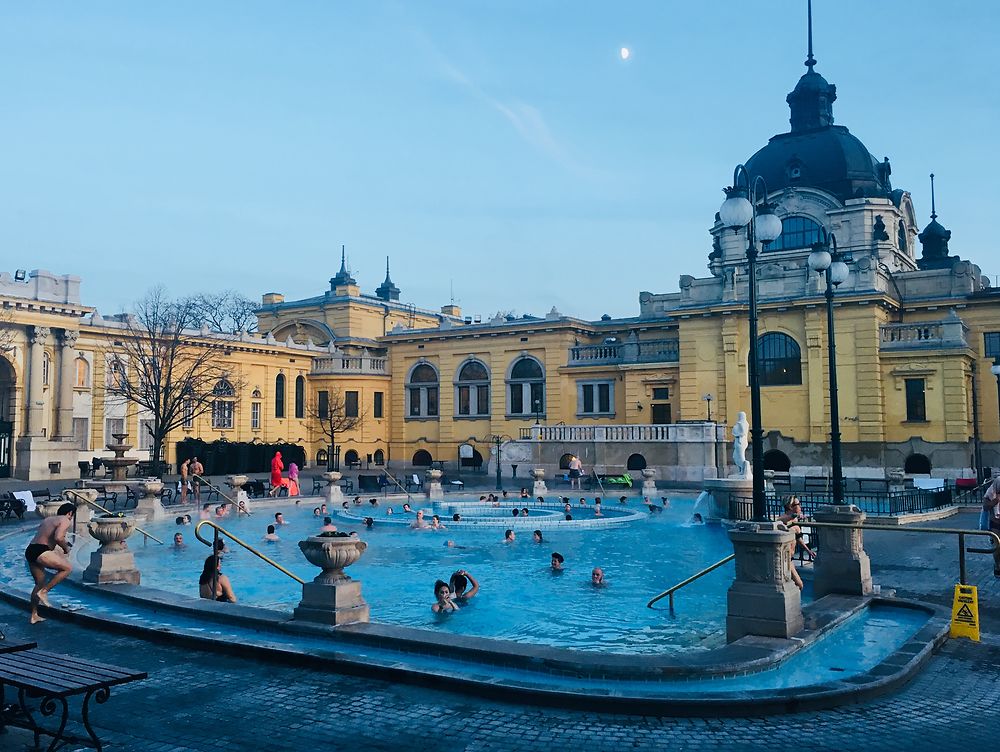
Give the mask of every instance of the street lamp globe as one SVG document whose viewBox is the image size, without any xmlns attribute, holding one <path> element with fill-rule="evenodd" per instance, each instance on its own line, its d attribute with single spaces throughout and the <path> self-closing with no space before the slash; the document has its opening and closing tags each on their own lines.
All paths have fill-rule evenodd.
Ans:
<svg viewBox="0 0 1000 752">
<path fill-rule="evenodd" d="M 773 211 L 770 205 L 765 203 L 759 210 L 756 218 L 755 231 L 758 240 L 765 244 L 771 243 L 780 236 L 782 229 L 781 221 Z"/>
<path fill-rule="evenodd" d="M 825 272 L 831 265 L 832 261 L 832 257 L 829 251 L 822 245 L 816 245 L 811 252 L 807 261 L 809 269 L 814 272 L 821 273 Z"/>
<path fill-rule="evenodd" d="M 724 225 L 736 231 L 749 224 L 753 216 L 753 208 L 746 196 L 746 189 L 739 187 L 726 189 L 727 198 L 719 210 L 720 219 Z"/>
<path fill-rule="evenodd" d="M 849 269 L 846 263 L 839 260 L 837 260 L 832 262 L 829 270 L 831 283 L 835 286 L 839 286 L 847 280 L 849 276 Z"/>
</svg>

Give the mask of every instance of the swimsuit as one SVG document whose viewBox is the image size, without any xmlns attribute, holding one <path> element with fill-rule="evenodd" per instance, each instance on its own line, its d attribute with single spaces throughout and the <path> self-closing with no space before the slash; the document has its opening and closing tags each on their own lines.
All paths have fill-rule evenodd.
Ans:
<svg viewBox="0 0 1000 752">
<path fill-rule="evenodd" d="M 29 564 L 36 564 L 39 556 L 44 553 L 54 549 L 44 544 L 34 543 L 30 543 L 25 550 L 25 557 Z"/>
</svg>

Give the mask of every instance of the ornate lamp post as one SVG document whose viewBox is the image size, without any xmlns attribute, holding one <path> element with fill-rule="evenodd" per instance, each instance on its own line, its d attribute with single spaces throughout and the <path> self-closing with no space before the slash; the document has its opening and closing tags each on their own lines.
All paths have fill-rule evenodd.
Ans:
<svg viewBox="0 0 1000 752">
<path fill-rule="evenodd" d="M 502 434 L 493 434 L 492 439 L 496 449 L 495 458 L 496 456 L 496 491 L 502 491 L 501 461 L 501 444 L 505 441 L 513 440 L 509 436 Z"/>
<path fill-rule="evenodd" d="M 824 275 L 826 285 L 825 289 L 829 371 L 829 391 L 831 431 L 833 501 L 835 505 L 842 505 L 844 500 L 844 487 L 841 448 L 841 436 L 839 418 L 839 405 L 837 381 L 836 350 L 833 304 L 834 289 L 847 280 L 849 275 L 849 269 L 839 256 L 835 237 L 832 232 L 828 235 L 823 231 L 820 242 L 816 243 L 808 259 L 808 266 L 811 271 Z"/>
<path fill-rule="evenodd" d="M 707 393 L 701 398 L 707 402 L 707 422 L 712 422 L 712 413 L 711 404 L 714 398 L 711 393 Z"/>
<path fill-rule="evenodd" d="M 757 520 L 766 520 L 766 504 L 763 472 L 763 437 L 760 394 L 756 280 L 756 263 L 759 242 L 762 248 L 779 237 L 782 229 L 781 223 L 766 200 L 768 193 L 765 181 L 761 176 L 750 177 L 743 164 L 735 168 L 733 185 L 725 190 L 727 197 L 719 212 L 721 222 L 736 233 L 746 228 L 749 296 L 749 336 L 750 342 L 749 375 L 751 398 L 751 417 L 753 517 Z"/>
</svg>

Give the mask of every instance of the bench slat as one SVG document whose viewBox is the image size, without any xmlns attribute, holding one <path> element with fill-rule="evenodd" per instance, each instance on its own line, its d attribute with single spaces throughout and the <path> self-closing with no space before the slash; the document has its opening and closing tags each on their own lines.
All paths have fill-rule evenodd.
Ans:
<svg viewBox="0 0 1000 752">
<path fill-rule="evenodd" d="M 82 669 L 93 670 L 123 676 L 139 673 L 134 670 L 79 658 L 75 656 L 62 655 L 46 651 L 38 650 L 36 653 L 40 659 L 53 661 L 57 666 L 74 666 Z"/>
<path fill-rule="evenodd" d="M 36 689 L 54 694 L 70 695 L 80 693 L 103 686 L 112 686 L 146 678 L 146 673 L 98 664 L 67 656 L 35 650 L 27 650 L 0 655 L 0 680 L 15 686 Z"/>
<path fill-rule="evenodd" d="M 35 655 L 28 655 L 24 661 L 25 665 L 30 665 L 41 679 L 51 679 L 58 680 L 67 679 L 77 683 L 114 681 L 123 679 L 129 676 L 129 672 L 124 672 L 119 670 L 109 671 L 102 668 L 79 663 L 74 660 L 62 660 L 61 656 L 49 654 L 43 656 L 37 655 L 42 651 L 35 651 Z"/>
</svg>

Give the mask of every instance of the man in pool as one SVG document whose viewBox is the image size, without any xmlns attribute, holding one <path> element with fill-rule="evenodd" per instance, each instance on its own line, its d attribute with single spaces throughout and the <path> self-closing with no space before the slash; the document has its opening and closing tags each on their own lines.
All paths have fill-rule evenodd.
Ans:
<svg viewBox="0 0 1000 752">
<path fill-rule="evenodd" d="M 598 517 L 603 516 L 601 502 L 599 498 L 595 503 L 595 516 Z"/>
<path fill-rule="evenodd" d="M 321 517 L 322 516 L 326 516 L 328 512 L 327 509 L 327 504 L 323 503 L 320 508 Z"/>
<path fill-rule="evenodd" d="M 374 524 L 374 518 L 370 517 L 364 517 L 364 524 L 367 529 L 373 528 Z"/>
<path fill-rule="evenodd" d="M 604 578 L 604 574 L 603 569 L 599 567 L 595 567 L 592 571 L 592 575 L 591 584 L 595 587 L 605 587 L 607 584 Z"/>
<path fill-rule="evenodd" d="M 410 524 L 411 529 L 419 530 L 428 529 L 428 525 L 424 520 L 424 514 L 423 510 L 418 510 L 414 522 Z"/>
<path fill-rule="evenodd" d="M 432 530 L 442 530 L 447 529 L 441 523 L 439 515 L 435 514 L 432 517 L 432 521 L 430 526 Z"/>
<path fill-rule="evenodd" d="M 332 518 L 328 516 L 323 518 L 323 523 L 324 523 L 320 529 L 320 532 L 337 532 L 337 527 L 332 524 Z"/>
<path fill-rule="evenodd" d="M 285 521 L 281 512 L 276 512 L 274 516 L 274 526 L 280 526 L 290 524 Z"/>
<path fill-rule="evenodd" d="M 553 552 L 551 555 L 551 571 L 563 571 L 564 558 L 561 554 L 557 552 Z"/>
<path fill-rule="evenodd" d="M 403 506 L 403 512 L 407 513 L 411 513 L 412 512 L 411 505 L 408 503 L 404 503 Z"/>
<path fill-rule="evenodd" d="M 518 517 L 520 512 L 519 513 L 519 509 L 515 507 L 511 511 L 512 516 L 514 517 Z"/>
<path fill-rule="evenodd" d="M 320 517 L 322 516 L 321 511 L 319 507 L 317 507 L 313 509 L 313 516 L 316 517 Z"/>
<path fill-rule="evenodd" d="M 479 584 L 471 574 L 466 569 L 461 569 L 453 573 L 450 579 L 449 586 L 454 600 L 459 601 L 466 602 L 475 596 L 479 591 Z M 468 588 L 471 582 L 471 589 Z"/>
<path fill-rule="evenodd" d="M 274 525 L 268 525 L 266 535 L 262 538 L 266 542 L 271 543 L 280 541 L 280 537 L 276 534 Z"/>
<path fill-rule="evenodd" d="M 60 506 L 55 516 L 43 519 L 34 537 L 25 549 L 25 556 L 35 584 L 30 597 L 31 612 L 30 623 L 35 624 L 45 620 L 38 613 L 38 604 L 50 606 L 47 596 L 50 590 L 71 574 L 72 566 L 68 558 L 71 546 L 66 537 L 76 512 L 75 504 L 67 502 Z M 56 574 L 46 583 L 46 569 L 54 570 Z M 62 549 L 63 554 L 55 549 Z"/>
<path fill-rule="evenodd" d="M 619 503 L 622 504 L 627 504 L 627 498 L 626 496 L 622 496 L 620 497 L 619 498 Z"/>
<path fill-rule="evenodd" d="M 506 529 L 504 537 L 504 543 L 513 543 L 516 537 L 514 531 L 511 529 Z"/>
<path fill-rule="evenodd" d="M 564 504 L 564 514 L 570 514 L 572 510 L 571 506 L 568 502 Z"/>
<path fill-rule="evenodd" d="M 201 520 L 210 519 L 212 516 L 211 505 L 207 503 L 202 506 L 199 516 Z"/>
<path fill-rule="evenodd" d="M 182 533 L 178 532 L 173 535 L 173 545 L 175 549 L 177 549 L 185 547 L 184 539 Z"/>
<path fill-rule="evenodd" d="M 461 516 L 458 512 L 454 513 L 452 518 L 453 522 L 460 522 L 461 520 Z"/>
</svg>

